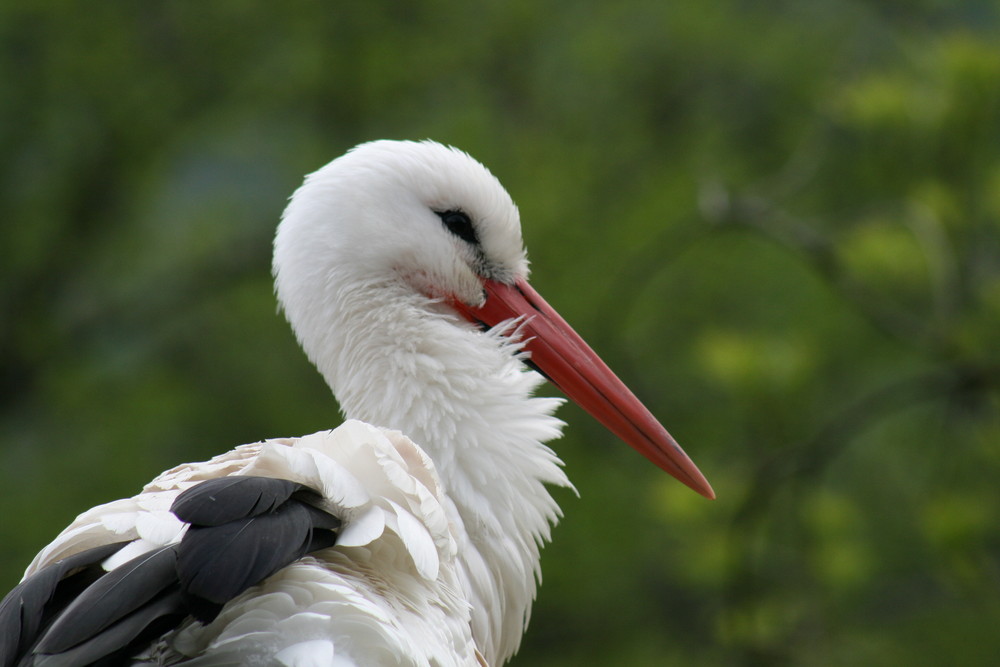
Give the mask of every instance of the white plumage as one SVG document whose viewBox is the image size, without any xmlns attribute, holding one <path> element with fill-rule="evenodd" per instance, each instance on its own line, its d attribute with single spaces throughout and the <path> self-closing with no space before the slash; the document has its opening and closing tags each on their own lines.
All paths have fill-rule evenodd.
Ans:
<svg viewBox="0 0 1000 667">
<path fill-rule="evenodd" d="M 186 618 L 137 650 L 136 664 L 337 666 L 349 665 L 501 665 L 517 651 L 540 577 L 539 553 L 560 513 L 546 486 L 570 486 L 557 457 L 544 443 L 559 436 L 562 423 L 552 416 L 561 400 L 530 396 L 544 379 L 522 367 L 526 357 L 628 442 L 701 493 L 711 495 L 709 486 L 672 440 L 621 384 L 603 386 L 606 368 L 560 333 L 565 325 L 526 284 L 527 267 L 517 210 L 507 193 L 482 165 L 459 151 L 438 144 L 382 141 L 364 144 L 309 176 L 289 203 L 275 241 L 274 269 L 278 297 L 301 345 L 331 387 L 349 421 L 333 431 L 242 446 L 206 462 L 182 465 L 159 476 L 135 496 L 86 511 L 33 560 L 26 578 L 61 559 L 105 543 L 132 541 L 103 563 L 109 571 L 139 555 L 182 540 L 188 527 L 169 510 L 179 494 L 203 481 L 228 476 L 258 476 L 295 481 L 321 493 L 311 503 L 342 521 L 335 546 L 313 551 L 236 596 L 208 623 Z M 60 664 L 57 657 L 38 656 L 36 664 Z M 505 307 L 523 297 L 528 306 Z"/>
<path fill-rule="evenodd" d="M 258 475 L 293 480 L 322 491 L 324 508 L 345 519 L 336 546 L 300 560 L 233 600 L 214 621 L 206 625 L 189 620 L 168 639 L 152 647 L 147 657 L 170 662 L 181 656 L 204 656 L 192 664 L 383 665 L 477 665 L 469 621 L 471 608 L 461 592 L 456 543 L 445 511 L 440 483 L 429 458 L 403 434 L 351 420 L 336 429 L 293 439 L 277 439 L 239 447 L 207 462 L 182 465 L 158 476 L 135 497 L 99 506 L 82 515 L 28 567 L 28 576 L 56 560 L 91 547 L 121 540 L 134 540 L 132 545 L 104 563 L 110 570 L 144 551 L 181 540 L 186 526 L 168 510 L 179 493 L 203 480 L 232 475 Z"/>
</svg>

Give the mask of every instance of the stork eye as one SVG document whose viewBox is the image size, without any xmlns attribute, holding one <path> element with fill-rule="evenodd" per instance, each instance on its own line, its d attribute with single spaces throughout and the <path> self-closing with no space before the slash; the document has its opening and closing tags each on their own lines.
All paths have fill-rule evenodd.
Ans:
<svg viewBox="0 0 1000 667">
<path fill-rule="evenodd" d="M 463 240 L 473 245 L 478 245 L 479 241 L 471 220 L 467 214 L 459 210 L 449 210 L 436 213 L 441 219 L 446 228 L 453 234 Z"/>
</svg>

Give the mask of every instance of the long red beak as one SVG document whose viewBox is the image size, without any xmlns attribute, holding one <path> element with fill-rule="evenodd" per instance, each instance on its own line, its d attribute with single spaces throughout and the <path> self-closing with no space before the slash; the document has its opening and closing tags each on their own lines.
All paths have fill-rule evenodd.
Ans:
<svg viewBox="0 0 1000 667">
<path fill-rule="evenodd" d="M 571 399 L 585 409 L 607 428 L 655 464 L 703 496 L 714 500 L 715 495 L 709 483 L 683 450 L 666 430 L 559 314 L 524 280 L 518 279 L 513 286 L 490 280 L 483 282 L 488 296 L 482 308 L 473 308 L 453 299 L 453 305 L 464 317 L 473 322 L 493 326 L 510 319 L 523 316 L 522 337 L 526 340 L 525 349 L 530 352 L 530 361 Z"/>
</svg>

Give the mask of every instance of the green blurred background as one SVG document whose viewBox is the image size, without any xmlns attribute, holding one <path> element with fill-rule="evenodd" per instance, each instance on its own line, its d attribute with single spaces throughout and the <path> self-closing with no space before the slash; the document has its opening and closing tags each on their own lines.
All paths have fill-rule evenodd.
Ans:
<svg viewBox="0 0 1000 667">
<path fill-rule="evenodd" d="M 7 0 L 0 9 L 0 392 L 0 588 L 12 587 L 30 558 L 80 511 L 136 491 L 160 470 L 265 437 L 304 434 L 340 423 L 336 405 L 276 312 L 269 273 L 270 240 L 286 198 L 305 175 L 358 142 L 376 138 L 431 138 L 462 147 L 489 166 L 519 202 L 537 287 L 647 401 L 712 480 L 720 499 L 705 502 L 619 444 L 574 405 L 560 413 L 571 425 L 557 446 L 582 497 L 557 492 L 566 514 L 543 558 L 544 583 L 517 665 L 996 665 L 1000 646 L 1000 7 L 989 1 L 581 2 L 49 2 Z"/>
</svg>

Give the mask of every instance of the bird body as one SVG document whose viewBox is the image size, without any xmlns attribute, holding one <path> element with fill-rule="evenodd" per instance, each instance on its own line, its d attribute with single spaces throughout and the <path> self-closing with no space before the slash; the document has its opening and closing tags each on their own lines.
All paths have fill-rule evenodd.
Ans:
<svg viewBox="0 0 1000 667">
<path fill-rule="evenodd" d="M 94 508 L 81 516 L 34 559 L 22 584 L 0 605 L 0 636 L 18 648 L 0 652 L 0 665 L 68 665 L 86 643 L 65 629 L 78 617 L 107 615 L 88 641 L 114 650 L 121 664 L 260 665 L 501 665 L 516 652 L 526 626 L 540 573 L 540 549 L 561 514 L 547 487 L 571 486 L 548 442 L 559 436 L 563 424 L 552 415 L 562 400 L 532 396 L 544 377 L 524 368 L 525 362 L 540 370 L 623 439 L 683 482 L 709 497 L 712 490 L 669 435 L 529 285 L 517 209 L 502 186 L 483 166 L 462 152 L 433 143 L 379 141 L 360 146 L 308 177 L 285 211 L 275 242 L 274 269 L 278 299 L 303 349 L 333 390 L 348 421 L 334 431 L 240 446 L 205 463 L 182 465 L 159 476 L 135 497 Z M 98 582 L 67 604 L 75 574 Z M 143 628 L 122 640 L 128 624 Z"/>
<path fill-rule="evenodd" d="M 143 553 L 181 541 L 188 526 L 168 510 L 180 494 L 204 481 L 230 476 L 260 476 L 294 481 L 321 492 L 320 506 L 344 521 L 335 545 L 295 562 L 230 601 L 218 616 L 205 625 L 191 618 L 144 650 L 137 659 L 140 664 L 165 664 L 200 656 L 192 665 L 241 664 L 284 664 L 477 665 L 476 648 L 471 636 L 470 606 L 461 589 L 456 542 L 445 510 L 441 485 L 430 459 L 404 435 L 351 420 L 336 429 L 299 438 L 279 439 L 240 446 L 207 462 L 185 464 L 161 474 L 134 497 L 109 503 L 84 513 L 32 561 L 27 576 L 73 554 L 98 545 L 127 541 L 127 546 L 103 563 L 111 571 Z M 311 655 L 314 662 L 299 662 L 298 655 Z"/>
</svg>

